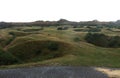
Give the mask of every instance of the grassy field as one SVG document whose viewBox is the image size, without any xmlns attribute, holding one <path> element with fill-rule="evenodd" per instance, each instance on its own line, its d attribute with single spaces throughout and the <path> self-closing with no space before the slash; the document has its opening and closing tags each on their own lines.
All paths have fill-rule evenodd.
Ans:
<svg viewBox="0 0 120 78">
<path fill-rule="evenodd" d="M 62 66 L 60 65 L 69 66 L 90 66 L 109 67 L 120 67 L 120 48 L 105 48 L 96 46 L 92 44 L 88 43 L 84 40 L 84 38 L 87 33 L 87 32 L 78 31 L 74 31 L 74 28 L 70 28 L 67 30 L 58 30 L 56 29 L 58 28 L 50 26 L 52 27 L 44 27 L 44 29 L 42 31 L 40 27 L 21 27 L 1 29 L 0 32 L 0 39 L 2 39 L 4 40 L 0 42 L 1 47 L 6 51 L 10 52 L 11 53 L 22 60 L 22 64 L 18 64 L 3 66 L 0 67 L 2 68 L 6 67 L 5 68 L 23 67 L 40 66 L 55 65 Z M 58 50 L 54 51 L 49 50 L 44 47 L 43 46 L 47 45 L 46 41 L 50 41 L 55 42 L 59 45 Z M 102 28 L 102 31 L 99 33 L 103 33 L 110 36 L 119 35 L 119 32 L 115 32 L 120 30 L 112 29 L 117 31 L 111 31 L 106 29 L 108 28 Z M 8 33 L 10 32 L 12 32 L 15 34 L 16 38 L 6 45 L 5 42 L 12 36 Z M 35 52 L 38 50 L 40 50 L 43 52 L 43 56 L 42 54 L 38 55 L 35 56 Z M 59 57 L 55 57 L 56 55 L 53 54 L 58 53 Z M 25 59 L 24 61 L 24 58 L 28 58 L 27 60 Z M 46 53 L 48 55 L 45 55 L 45 51 Z M 54 55 L 54 58 L 52 58 L 53 56 Z M 52 57 L 49 56 L 51 55 Z M 49 57 L 51 58 L 48 58 Z"/>
</svg>

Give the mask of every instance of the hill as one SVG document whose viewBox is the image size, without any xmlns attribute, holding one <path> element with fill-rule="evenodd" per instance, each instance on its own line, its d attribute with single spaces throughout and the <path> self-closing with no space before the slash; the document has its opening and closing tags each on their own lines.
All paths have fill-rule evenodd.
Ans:
<svg viewBox="0 0 120 78">
<path fill-rule="evenodd" d="M 19 62 L 13 65 L 7 66 L 4 67 L 23 67 L 28 66 L 26 67 L 32 66 L 51 65 L 56 65 L 82 66 L 91 66 L 110 67 L 120 67 L 120 58 L 119 60 L 120 54 L 120 49 L 119 47 L 115 48 L 111 48 L 107 47 L 107 48 L 95 45 L 87 42 L 85 39 L 86 34 L 89 32 L 86 29 L 90 29 L 85 26 L 83 27 L 79 27 L 75 28 L 72 26 L 68 26 L 68 29 L 64 30 L 57 30 L 57 27 L 52 26 L 48 27 L 44 27 L 42 30 L 26 31 L 22 31 L 24 30 L 33 29 L 37 29 L 41 28 L 39 26 L 35 26 L 29 27 L 30 26 L 27 26 L 23 27 L 17 27 L 1 29 L 0 32 L 1 37 L 0 39 L 4 41 L 2 41 L 0 42 L 1 46 L 4 50 L 4 51 L 8 52 L 14 56 L 15 58 L 19 59 Z M 95 33 L 101 33 L 110 36 L 120 36 L 118 33 L 118 32 L 111 31 L 111 30 L 115 30 L 115 28 L 109 28 L 110 29 L 109 31 L 107 27 L 103 27 L 105 28 L 101 28 L 100 27 L 101 31 L 94 31 L 96 32 L 91 31 L 90 32 Z M 11 40 L 9 44 L 5 44 L 9 39 L 13 38 L 13 33 L 11 36 L 10 32 L 14 33 L 14 39 Z M 66 25 L 63 25 L 59 27 L 66 27 Z M 74 31 L 75 29 L 81 29 L 78 31 Z M 82 28 L 82 30 L 85 30 L 87 31 L 82 31 L 81 30 Z M 17 34 L 20 33 L 20 35 Z"/>
</svg>

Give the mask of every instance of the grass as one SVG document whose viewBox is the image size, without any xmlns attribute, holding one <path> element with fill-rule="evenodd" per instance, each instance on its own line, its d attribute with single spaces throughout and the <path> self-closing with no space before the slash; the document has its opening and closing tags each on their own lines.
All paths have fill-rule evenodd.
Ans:
<svg viewBox="0 0 120 78">
<path fill-rule="evenodd" d="M 40 66 L 56 65 L 72 66 L 92 66 L 109 67 L 120 67 L 120 48 L 105 48 L 96 46 L 88 43 L 84 40 L 84 36 L 86 35 L 86 32 L 75 32 L 74 29 L 71 28 L 67 30 L 59 30 L 59 31 L 54 27 L 46 27 L 45 29 L 40 32 L 36 34 L 29 34 L 22 36 L 18 36 L 7 48 L 8 51 L 15 53 L 23 51 L 22 53 L 27 53 L 28 56 L 30 52 L 29 50 L 31 50 L 33 46 L 33 44 L 36 45 L 38 43 L 40 43 L 41 46 L 41 42 L 45 42 L 45 41 L 49 40 L 57 42 L 62 42 L 59 44 L 63 46 L 60 47 L 62 47 L 60 51 L 59 49 L 58 52 L 64 52 L 67 53 L 61 56 L 56 58 L 52 58 L 43 60 L 39 60 L 44 57 L 34 57 L 34 59 L 29 59 L 32 60 L 27 63 L 19 64 L 18 64 L 6 66 L 1 66 L 1 68 L 6 68 L 23 67 Z M 104 33 L 108 35 L 118 35 L 118 33 L 110 31 L 107 30 L 103 28 L 101 32 L 102 33 Z M 4 32 L 7 38 L 8 35 L 8 30 L 11 31 L 14 29 L 3 29 L 5 30 L 0 30 L 0 31 L 4 31 Z M 34 53 L 35 49 L 36 51 L 37 46 L 35 46 L 34 45 L 34 50 L 32 52 Z M 81 40 L 77 41 L 73 40 L 76 38 L 78 38 Z M 27 48 L 25 48 L 25 44 L 27 46 L 28 43 L 29 45 L 29 47 Z M 37 41 L 39 42 L 31 43 L 35 41 Z M 23 29 L 28 29 L 26 28 L 28 27 L 24 28 L 23 26 Z M 44 44 L 42 44 L 42 45 L 46 45 Z M 64 43 L 65 45 L 65 46 L 63 45 Z M 18 49 L 19 46 L 19 51 Z M 22 26 L 21 29 L 22 30 Z M 44 49 L 43 51 L 45 51 Z M 30 30 L 30 27 L 29 28 Z M 15 29 L 14 30 L 15 32 Z M 11 49 L 13 50 L 10 50 Z M 22 55 L 21 56 L 22 58 Z"/>
<path fill-rule="evenodd" d="M 62 56 L 66 53 L 68 53 L 65 51 L 69 51 L 68 49 L 70 46 L 70 44 L 59 41 L 43 40 L 39 41 L 41 40 L 38 41 L 37 40 L 33 41 L 29 41 L 22 43 L 18 44 L 14 46 L 9 47 L 8 50 L 10 52 L 15 56 L 21 60 L 21 61 L 25 62 L 29 61 L 27 62 L 32 61 L 39 61 L 48 59 Z"/>
</svg>

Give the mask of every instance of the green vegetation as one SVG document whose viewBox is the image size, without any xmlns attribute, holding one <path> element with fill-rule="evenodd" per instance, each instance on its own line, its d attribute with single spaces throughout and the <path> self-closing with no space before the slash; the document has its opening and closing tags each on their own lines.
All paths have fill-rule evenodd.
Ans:
<svg viewBox="0 0 120 78">
<path fill-rule="evenodd" d="M 16 37 L 15 33 L 11 32 L 8 33 L 12 36 L 6 43 L 6 45 L 9 45 Z"/>
<path fill-rule="evenodd" d="M 81 32 L 100 32 L 102 30 L 100 28 L 96 28 L 89 27 L 85 28 L 75 28 L 74 31 Z"/>
<path fill-rule="evenodd" d="M 23 29 L 24 32 L 33 32 L 43 30 L 43 27 L 39 28 L 37 28 L 31 29 Z"/>
<path fill-rule="evenodd" d="M 0 65 L 7 65 L 14 64 L 19 62 L 19 60 L 9 52 L 4 52 L 4 51 L 0 49 Z"/>
<path fill-rule="evenodd" d="M 107 26 L 99 28 L 98 26 L 90 27 L 89 28 L 85 26 L 80 27 L 79 25 L 78 29 L 76 24 L 75 27 L 76 25 L 75 29 L 74 27 L 70 25 L 69 28 L 68 30 L 68 28 L 64 30 L 57 30 L 57 28 L 62 27 L 63 29 L 62 25 L 57 27 L 53 26 L 45 26 L 44 29 L 39 30 L 42 27 L 38 26 L 25 26 L 0 29 L 0 47 L 4 50 L 0 51 L 0 65 L 3 65 L 2 68 L 5 67 L 11 68 L 16 67 L 27 67 L 32 66 L 51 65 L 58 65 L 81 66 L 93 66 L 112 67 L 120 67 L 120 34 L 117 32 L 113 32 L 116 31 L 119 31 L 120 29 L 108 27 Z M 81 32 L 76 32 L 76 30 L 79 31 Z M 114 31 L 110 31 L 113 30 L 115 30 Z"/>
<path fill-rule="evenodd" d="M 107 36 L 103 34 L 95 33 L 88 33 L 85 38 L 86 41 L 95 45 L 103 47 L 107 47 L 118 48 L 120 47 L 120 36 Z"/>
<path fill-rule="evenodd" d="M 38 41 L 34 40 L 36 41 L 31 41 L 22 43 L 9 48 L 8 51 L 12 53 L 14 56 L 18 57 L 18 59 L 22 60 L 24 63 L 24 61 L 28 61 L 32 60 L 37 57 L 38 58 L 40 59 L 38 60 L 43 60 L 53 58 L 60 56 L 62 56 L 64 52 L 65 52 L 67 47 L 66 48 L 67 44 L 68 43 L 65 43 L 57 41 L 42 41 L 44 40 L 40 41 Z"/>
<path fill-rule="evenodd" d="M 81 32 L 88 32 L 88 29 L 85 29 L 75 28 L 74 31 Z"/>
<path fill-rule="evenodd" d="M 80 40 L 80 38 L 79 37 L 75 37 L 74 40 L 75 42 L 79 42 Z"/>
<path fill-rule="evenodd" d="M 60 45 L 56 42 L 48 41 L 46 45 L 49 50 L 54 51 L 58 50 L 59 46 Z"/>
<path fill-rule="evenodd" d="M 100 32 L 102 30 L 99 28 L 89 28 L 88 32 Z"/>
</svg>

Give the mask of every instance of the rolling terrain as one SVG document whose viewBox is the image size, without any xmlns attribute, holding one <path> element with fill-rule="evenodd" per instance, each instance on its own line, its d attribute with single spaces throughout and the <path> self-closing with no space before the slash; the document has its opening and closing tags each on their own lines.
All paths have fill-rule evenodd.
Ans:
<svg viewBox="0 0 120 78">
<path fill-rule="evenodd" d="M 0 42 L 1 48 L 2 50 L 11 54 L 20 61 L 11 65 L 8 64 L 7 66 L 3 64 L 1 67 L 2 68 L 6 67 L 11 68 L 18 67 L 22 67 L 41 66 L 55 66 L 53 65 L 62 66 L 89 66 L 108 67 L 120 67 L 120 48 L 109 48 L 97 46 L 93 44 L 89 43 L 85 40 L 85 37 L 88 32 L 86 27 L 79 28 L 73 28 L 72 26 L 68 26 L 68 29 L 62 30 L 58 30 L 57 27 L 52 26 L 43 28 L 39 26 L 27 26 L 23 27 L 17 27 L 0 29 Z M 120 29 L 111 28 L 109 31 L 107 27 L 105 27 L 100 29 L 102 30 L 98 32 L 92 32 L 95 33 L 102 33 L 109 36 L 120 36 L 119 33 Z"/>
</svg>

